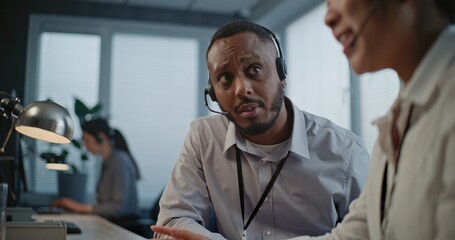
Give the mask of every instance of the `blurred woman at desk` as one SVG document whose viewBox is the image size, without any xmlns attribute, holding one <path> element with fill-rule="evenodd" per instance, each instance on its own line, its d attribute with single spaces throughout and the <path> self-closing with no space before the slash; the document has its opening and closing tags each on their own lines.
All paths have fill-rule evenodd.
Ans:
<svg viewBox="0 0 455 240">
<path fill-rule="evenodd" d="M 103 160 L 101 174 L 97 187 L 97 204 L 84 204 L 68 198 L 60 198 L 51 203 L 51 207 L 60 207 L 74 212 L 90 214 L 89 213 L 100 215 L 110 220 L 115 220 L 127 218 L 134 218 L 138 213 L 138 200 L 136 182 L 140 177 L 138 166 L 130 152 L 125 139 L 121 133 L 116 129 L 112 129 L 106 120 L 101 118 L 97 118 L 86 122 L 81 125 L 83 132 L 82 137 L 84 144 L 88 151 L 95 155 L 100 155 Z"/>
</svg>

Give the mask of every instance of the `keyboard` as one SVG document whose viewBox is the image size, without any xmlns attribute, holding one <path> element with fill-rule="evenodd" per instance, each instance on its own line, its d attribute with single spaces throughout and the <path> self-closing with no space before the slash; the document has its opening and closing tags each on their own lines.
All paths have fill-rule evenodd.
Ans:
<svg viewBox="0 0 455 240">
<path fill-rule="evenodd" d="M 67 221 L 61 220 L 60 221 L 65 227 L 66 225 L 67 233 L 68 234 L 80 234 L 81 232 L 81 230 L 78 225 L 73 222 L 71 222 Z"/>
<path fill-rule="evenodd" d="M 82 232 L 80 228 L 76 223 L 68 221 L 62 220 L 45 220 L 45 222 L 56 222 L 66 227 L 66 230 L 67 234 L 80 234 Z"/>
</svg>

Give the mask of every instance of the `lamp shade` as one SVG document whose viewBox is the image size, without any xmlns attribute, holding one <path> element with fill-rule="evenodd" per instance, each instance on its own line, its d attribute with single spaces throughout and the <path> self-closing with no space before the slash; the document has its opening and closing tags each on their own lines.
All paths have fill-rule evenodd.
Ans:
<svg viewBox="0 0 455 240">
<path fill-rule="evenodd" d="M 36 101 L 25 107 L 18 117 L 15 127 L 16 131 L 27 136 L 38 139 L 54 143 L 66 144 L 71 142 L 74 130 L 74 125 L 69 113 L 65 108 L 51 101 Z"/>
</svg>

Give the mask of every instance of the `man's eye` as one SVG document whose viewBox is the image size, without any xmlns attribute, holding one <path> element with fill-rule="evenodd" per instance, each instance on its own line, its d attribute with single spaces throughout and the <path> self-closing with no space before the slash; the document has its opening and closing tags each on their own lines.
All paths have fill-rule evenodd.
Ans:
<svg viewBox="0 0 455 240">
<path fill-rule="evenodd" d="M 230 74 L 224 74 L 219 80 L 220 83 L 224 85 L 229 84 L 232 82 L 233 78 L 234 77 Z"/>
<path fill-rule="evenodd" d="M 258 65 L 253 65 L 249 67 L 247 72 L 249 72 L 247 73 L 251 76 L 254 76 L 260 73 L 261 73 L 261 67 Z"/>
</svg>

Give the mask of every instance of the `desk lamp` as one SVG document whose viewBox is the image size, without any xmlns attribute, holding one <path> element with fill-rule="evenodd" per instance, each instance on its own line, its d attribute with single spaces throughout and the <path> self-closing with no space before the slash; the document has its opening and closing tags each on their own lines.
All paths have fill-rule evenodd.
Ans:
<svg viewBox="0 0 455 240">
<path fill-rule="evenodd" d="M 0 149 L 0 152 L 3 152 L 14 127 L 21 134 L 37 139 L 60 144 L 66 144 L 70 143 L 73 135 L 74 127 L 72 119 L 66 109 L 59 105 L 51 101 L 35 101 L 28 105 L 24 108 L 17 97 L 13 97 L 7 93 L 3 92 L 0 92 L 0 114 L 7 119 L 11 119 L 12 123 L 5 140 Z"/>
</svg>

